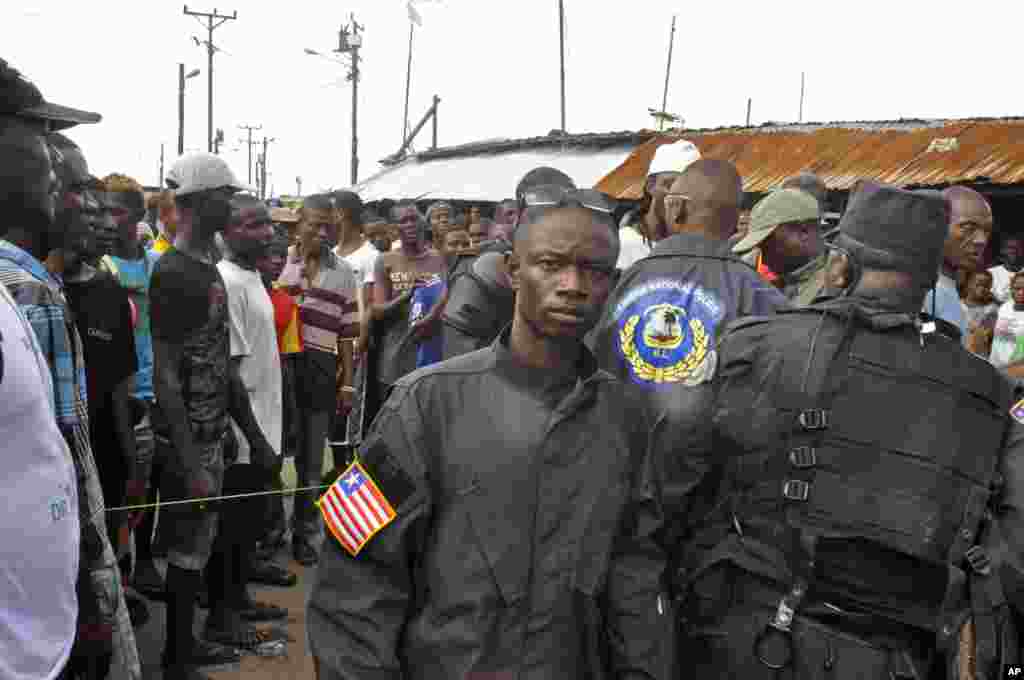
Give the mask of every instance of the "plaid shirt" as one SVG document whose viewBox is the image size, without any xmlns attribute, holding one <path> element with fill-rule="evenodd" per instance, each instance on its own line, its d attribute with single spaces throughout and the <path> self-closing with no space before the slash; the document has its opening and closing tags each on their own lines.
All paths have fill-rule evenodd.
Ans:
<svg viewBox="0 0 1024 680">
<path fill-rule="evenodd" d="M 59 281 L 47 271 L 35 257 L 7 241 L 0 239 L 0 285 L 4 285 L 32 326 L 51 371 L 55 412 L 59 427 L 69 446 L 76 469 L 81 533 L 80 575 L 77 588 L 79 596 L 79 636 L 113 637 L 114 661 L 124 669 L 128 678 L 140 678 L 141 674 L 134 635 L 125 606 L 120 574 L 106 528 L 105 507 L 97 470 L 90 443 L 86 378 L 82 345 Z"/>
</svg>

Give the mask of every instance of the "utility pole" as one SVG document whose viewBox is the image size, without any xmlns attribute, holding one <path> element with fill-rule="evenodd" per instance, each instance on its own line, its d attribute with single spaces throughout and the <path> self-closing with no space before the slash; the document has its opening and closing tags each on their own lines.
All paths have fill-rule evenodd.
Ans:
<svg viewBox="0 0 1024 680">
<path fill-rule="evenodd" d="M 402 143 L 404 144 L 407 138 L 409 131 L 409 120 L 408 118 L 411 76 L 412 49 L 414 29 L 415 25 L 413 21 L 410 21 L 410 27 L 409 44 L 407 66 L 407 78 L 405 94 L 405 104 L 403 120 L 403 128 Z"/>
<path fill-rule="evenodd" d="M 158 186 L 162 188 L 164 184 L 164 143 L 161 143 L 160 161 L 159 180 Z"/>
<path fill-rule="evenodd" d="M 561 125 L 560 130 L 566 132 L 566 109 L 565 86 L 565 62 L 564 39 L 564 0 L 559 0 L 559 25 L 560 47 L 560 57 L 561 73 L 560 77 L 561 97 Z"/>
<path fill-rule="evenodd" d="M 746 127 L 749 127 L 751 122 L 751 116 L 752 98 L 748 98 L 747 106 L 746 121 Z"/>
<path fill-rule="evenodd" d="M 672 61 L 674 42 L 674 37 L 676 30 L 676 16 L 673 16 L 671 27 L 670 38 L 666 70 L 665 82 L 664 86 L 662 112 L 667 112 L 667 99 Z M 665 120 L 660 121 L 659 130 Z"/>
<path fill-rule="evenodd" d="M 262 126 L 240 125 L 238 129 L 247 130 L 248 134 L 248 138 L 239 140 L 240 143 L 247 143 L 248 159 L 248 184 L 252 185 L 253 180 L 252 169 L 253 156 L 252 151 L 254 142 L 252 138 L 252 133 L 255 129 L 257 131 L 262 129 Z"/>
<path fill-rule="evenodd" d="M 208 152 L 214 152 L 213 102 L 213 58 L 216 48 L 213 42 L 213 34 L 214 30 L 228 21 L 237 19 L 237 10 L 230 16 L 219 14 L 216 7 L 212 13 L 190 11 L 185 4 L 183 14 L 196 17 L 203 25 L 202 17 L 206 19 L 205 27 L 208 32 L 208 38 L 205 42 L 208 54 Z M 194 38 L 197 45 L 202 43 Z"/>
<path fill-rule="evenodd" d="M 260 180 L 259 195 L 262 200 L 266 198 L 267 164 L 267 156 L 268 144 L 275 142 L 277 138 L 270 138 L 264 137 L 262 142 L 263 150 L 261 156 L 260 171 L 259 169 Z"/>
<path fill-rule="evenodd" d="M 358 112 L 358 84 L 360 76 L 359 62 L 360 58 L 359 51 L 362 40 L 359 33 L 364 27 L 357 23 L 353 12 L 351 16 L 351 40 L 346 40 L 346 31 L 342 27 L 338 52 L 350 51 L 352 56 L 352 65 L 350 76 L 352 83 L 352 133 L 351 156 L 351 183 L 353 187 L 358 181 L 358 136 L 357 132 Z"/>
<path fill-rule="evenodd" d="M 799 104 L 799 115 L 798 122 L 802 122 L 803 116 L 803 110 L 805 87 L 805 74 L 803 71 L 801 74 L 800 103 Z"/>
</svg>

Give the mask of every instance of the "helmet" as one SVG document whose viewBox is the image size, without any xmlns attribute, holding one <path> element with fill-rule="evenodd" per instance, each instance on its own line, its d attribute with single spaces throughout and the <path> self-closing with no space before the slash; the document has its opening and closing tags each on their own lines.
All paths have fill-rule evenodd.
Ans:
<svg viewBox="0 0 1024 680">
<path fill-rule="evenodd" d="M 179 196 L 226 187 L 241 191 L 253 191 L 252 188 L 241 183 L 224 160 L 219 156 L 208 153 L 196 153 L 180 157 L 174 164 L 167 175 L 167 184 Z"/>
</svg>

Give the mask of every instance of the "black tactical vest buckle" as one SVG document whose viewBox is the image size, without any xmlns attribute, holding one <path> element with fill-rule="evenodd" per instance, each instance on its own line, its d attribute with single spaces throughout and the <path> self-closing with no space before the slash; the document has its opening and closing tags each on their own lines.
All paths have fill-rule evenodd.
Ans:
<svg viewBox="0 0 1024 680">
<path fill-rule="evenodd" d="M 801 446 L 791 449 L 789 456 L 790 461 L 793 466 L 801 469 L 813 467 L 817 464 L 816 449 L 809 446 Z"/>
<path fill-rule="evenodd" d="M 802 480 L 795 479 L 785 480 L 783 487 L 783 495 L 786 499 L 796 501 L 808 501 L 810 489 L 810 484 Z"/>
<path fill-rule="evenodd" d="M 804 429 L 809 431 L 826 429 L 829 425 L 830 415 L 830 411 L 823 409 L 803 409 L 798 416 L 798 422 Z"/>
<path fill-rule="evenodd" d="M 981 545 L 974 545 L 965 552 L 965 557 L 972 570 L 979 574 L 984 576 L 989 574 L 991 570 L 991 562 L 986 550 Z"/>
</svg>

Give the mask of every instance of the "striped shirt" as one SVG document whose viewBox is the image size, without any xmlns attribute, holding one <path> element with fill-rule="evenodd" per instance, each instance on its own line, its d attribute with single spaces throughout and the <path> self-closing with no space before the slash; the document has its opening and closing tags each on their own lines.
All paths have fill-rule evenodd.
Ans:
<svg viewBox="0 0 1024 680">
<path fill-rule="evenodd" d="M 86 376 L 83 347 L 60 284 L 35 257 L 10 242 L 0 239 L 0 284 L 5 287 L 31 325 L 50 370 L 53 390 L 53 402 L 58 426 L 71 452 L 76 474 L 80 532 L 79 627 L 94 631 L 113 631 L 114 668 L 121 668 L 131 680 L 142 676 L 134 634 L 127 613 L 116 557 L 108 537 L 104 500 L 90 441 Z"/>
<path fill-rule="evenodd" d="M 359 332 L 359 323 L 357 297 L 359 285 L 350 265 L 329 250 L 321 259 L 320 268 L 316 281 L 310 282 L 305 275 L 305 262 L 299 257 L 294 246 L 290 249 L 287 262 L 279 280 L 280 285 L 296 296 L 299 307 L 299 315 L 303 346 L 337 355 L 337 339 L 356 337 Z"/>
</svg>

